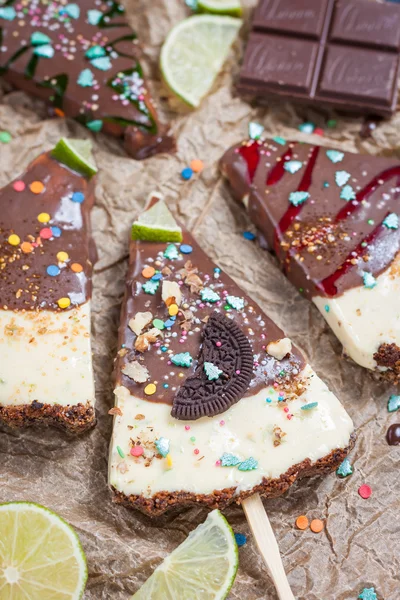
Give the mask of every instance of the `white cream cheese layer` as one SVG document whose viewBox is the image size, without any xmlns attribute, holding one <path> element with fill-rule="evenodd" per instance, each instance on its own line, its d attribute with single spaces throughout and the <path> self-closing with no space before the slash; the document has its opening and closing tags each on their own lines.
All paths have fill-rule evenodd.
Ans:
<svg viewBox="0 0 400 600">
<path fill-rule="evenodd" d="M 388 343 L 394 343 L 400 346 L 400 275 L 396 270 L 400 268 L 400 261 L 396 261 L 393 265 L 376 278 L 376 285 L 370 289 L 363 286 L 347 290 L 344 294 L 335 298 L 314 297 L 313 301 L 316 305 L 335 334 L 343 345 L 344 352 L 357 363 L 364 367 L 375 370 L 377 366 L 373 356 L 381 344 Z"/>
<path fill-rule="evenodd" d="M 174 492 L 181 491 L 199 494 L 208 494 L 226 488 L 235 487 L 237 493 L 253 488 L 265 478 L 278 478 L 292 466 L 308 459 L 314 462 L 330 454 L 331 450 L 347 447 L 353 428 L 352 421 L 339 401 L 308 365 L 303 372 L 305 379 L 305 393 L 287 403 L 289 411 L 285 412 L 276 391 L 269 387 L 252 396 L 245 397 L 223 414 L 190 422 L 176 420 L 170 416 L 171 407 L 165 404 L 142 400 L 131 395 L 128 389 L 122 386 L 115 389 L 116 405 L 122 413 L 115 416 L 109 463 L 109 483 L 123 494 L 150 497 L 161 491 Z M 252 458 L 259 464 L 255 470 L 240 470 L 238 466 L 226 467 L 220 465 L 219 461 L 224 454 L 232 455 L 241 461 Z M 164 437 L 169 442 L 169 456 L 162 458 L 153 443 Z M 139 446 L 145 453 L 140 456 L 131 456 L 132 445 Z M 280 427 L 281 442 L 274 446 L 275 435 Z M 300 407 L 316 401 L 317 406 L 304 410 Z"/>
<path fill-rule="evenodd" d="M 18 312 L 7 310 L 0 310 L 0 406 L 14 406 L 29 404 L 35 400 L 42 403 L 66 405 L 86 404 L 88 402 L 94 404 L 95 398 L 90 335 L 90 302 L 69 311 L 57 312 L 44 310 L 36 312 L 32 311 Z"/>
</svg>

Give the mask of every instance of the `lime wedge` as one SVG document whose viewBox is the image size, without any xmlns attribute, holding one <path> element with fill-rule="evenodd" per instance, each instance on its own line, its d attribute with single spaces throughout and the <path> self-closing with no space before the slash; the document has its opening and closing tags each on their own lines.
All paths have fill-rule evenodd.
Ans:
<svg viewBox="0 0 400 600">
<path fill-rule="evenodd" d="M 174 242 L 178 243 L 182 241 L 182 230 L 177 224 L 173 216 L 169 210 L 166 204 L 161 198 L 156 203 L 140 215 L 138 219 L 132 224 L 132 239 L 153 242 Z"/>
<path fill-rule="evenodd" d="M 198 0 L 198 8 L 203 11 L 211 13 L 221 14 L 235 16 L 240 16 L 242 13 L 242 8 L 240 0 Z"/>
<path fill-rule="evenodd" d="M 61 138 L 51 153 L 54 158 L 67 166 L 71 169 L 85 176 L 91 177 L 98 172 L 92 154 L 92 143 L 88 140 L 73 139 Z"/>
<path fill-rule="evenodd" d="M 87 578 L 87 570 L 86 559 L 78 537 L 72 528 L 56 514 L 41 506 L 26 502 L 15 502 L 0 505 L 0 598 L 18 600 L 79 600 L 83 594 Z"/>
<path fill-rule="evenodd" d="M 232 529 L 221 513 L 217 510 L 210 513 L 206 521 L 189 534 L 188 538 L 168 556 L 131 600 L 192 600 L 196 599 L 207 600 L 222 600 L 226 598 L 234 581 L 238 566 L 238 549 Z"/>
<path fill-rule="evenodd" d="M 160 64 L 164 79 L 172 91 L 193 108 L 199 106 L 202 100 L 210 90 L 228 55 L 230 48 L 233 43 L 242 24 L 242 20 L 226 16 L 210 15 L 195 15 L 181 22 L 170 31 L 162 49 Z"/>
</svg>

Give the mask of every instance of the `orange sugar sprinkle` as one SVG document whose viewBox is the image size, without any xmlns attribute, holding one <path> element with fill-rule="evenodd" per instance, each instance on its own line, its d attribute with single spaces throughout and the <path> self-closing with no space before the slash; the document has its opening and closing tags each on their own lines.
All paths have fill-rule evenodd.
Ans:
<svg viewBox="0 0 400 600">
<path fill-rule="evenodd" d="M 72 263 L 71 266 L 71 270 L 76 273 L 79 273 L 83 271 L 83 268 L 81 264 L 77 263 Z"/>
<path fill-rule="evenodd" d="M 199 159 L 195 159 L 190 162 L 190 167 L 195 173 L 199 173 L 203 170 L 204 166 L 204 162 Z"/>
<path fill-rule="evenodd" d="M 142 276 L 146 278 L 147 279 L 149 279 L 154 276 L 155 272 L 155 270 L 153 267 L 147 266 L 142 271 Z"/>
<path fill-rule="evenodd" d="M 23 242 L 21 245 L 21 248 L 22 252 L 27 254 L 32 252 L 33 251 L 33 247 L 31 243 L 27 242 Z"/>
<path fill-rule="evenodd" d="M 39 181 L 34 181 L 29 186 L 32 193 L 36 194 L 40 194 L 44 189 L 44 187 L 45 187 L 43 183 Z"/>
<path fill-rule="evenodd" d="M 60 110 L 62 109 L 56 108 L 54 110 L 55 115 L 61 118 L 63 118 L 65 115 L 64 111 Z"/>
<path fill-rule="evenodd" d="M 324 528 L 324 522 L 318 519 L 313 519 L 311 522 L 310 527 L 311 531 L 312 531 L 315 533 L 320 533 Z"/>
<path fill-rule="evenodd" d="M 304 515 L 300 515 L 302 516 L 297 517 L 296 522 L 296 527 L 301 530 L 303 530 L 307 529 L 309 525 L 309 521 L 307 517 Z"/>
</svg>

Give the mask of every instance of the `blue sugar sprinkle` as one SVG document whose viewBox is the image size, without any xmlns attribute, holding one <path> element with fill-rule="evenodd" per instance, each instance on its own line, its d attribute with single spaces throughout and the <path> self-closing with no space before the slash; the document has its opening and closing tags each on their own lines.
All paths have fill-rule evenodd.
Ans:
<svg viewBox="0 0 400 600">
<path fill-rule="evenodd" d="M 192 246 L 187 244 L 182 244 L 180 247 L 180 251 L 184 254 L 190 254 L 193 250 Z"/>
<path fill-rule="evenodd" d="M 75 192 L 72 194 L 72 198 L 71 198 L 73 202 L 78 203 L 80 204 L 84 202 L 84 194 L 81 192 Z"/>
<path fill-rule="evenodd" d="M 58 266 L 56 265 L 49 265 L 46 270 L 48 275 L 54 277 L 60 274 L 60 270 Z"/>
<path fill-rule="evenodd" d="M 243 237 L 246 239 L 251 241 L 255 239 L 256 237 L 257 236 L 253 233 L 249 231 L 244 231 L 243 233 Z"/>
<path fill-rule="evenodd" d="M 190 180 L 193 175 L 193 171 L 191 168 L 187 167 L 181 171 L 181 177 L 185 180 Z"/>
<path fill-rule="evenodd" d="M 52 226 L 51 229 L 53 236 L 57 238 L 61 236 L 62 232 L 60 228 L 55 226 Z"/>
<path fill-rule="evenodd" d="M 326 312 L 328 313 L 330 310 L 330 309 L 329 305 L 325 305 L 325 307 L 324 307 Z"/>
<path fill-rule="evenodd" d="M 241 547 L 245 545 L 247 541 L 247 539 L 246 535 L 239 533 L 234 533 L 236 541 L 238 547 Z"/>
<path fill-rule="evenodd" d="M 267 397 L 269 398 L 266 398 L 266 402 L 269 403 L 273 402 L 272 401 L 271 398 Z"/>
<path fill-rule="evenodd" d="M 162 278 L 162 274 L 160 273 L 156 273 L 156 274 L 152 276 L 151 280 L 156 281 L 161 280 Z"/>
</svg>

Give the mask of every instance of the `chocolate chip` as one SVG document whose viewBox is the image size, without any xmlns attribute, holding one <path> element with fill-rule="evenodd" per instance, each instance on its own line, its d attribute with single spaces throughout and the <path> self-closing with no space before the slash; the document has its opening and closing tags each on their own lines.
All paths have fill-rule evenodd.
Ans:
<svg viewBox="0 0 400 600">
<path fill-rule="evenodd" d="M 195 420 L 205 416 L 213 416 L 224 412 L 241 399 L 248 389 L 252 377 L 253 367 L 253 355 L 251 346 L 248 339 L 235 322 L 219 312 L 213 312 L 204 329 L 204 335 L 197 366 L 194 374 L 188 377 L 178 391 L 174 399 L 171 415 L 175 418 L 182 420 Z M 204 363 L 211 363 L 223 372 L 223 376 L 210 380 L 204 368 Z"/>
<path fill-rule="evenodd" d="M 32 401 L 31 405 L 33 409 L 37 409 L 38 410 L 43 408 L 44 404 L 39 402 L 35 400 L 33 401 Z"/>
</svg>

